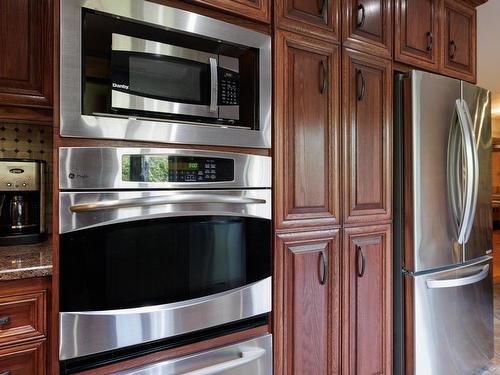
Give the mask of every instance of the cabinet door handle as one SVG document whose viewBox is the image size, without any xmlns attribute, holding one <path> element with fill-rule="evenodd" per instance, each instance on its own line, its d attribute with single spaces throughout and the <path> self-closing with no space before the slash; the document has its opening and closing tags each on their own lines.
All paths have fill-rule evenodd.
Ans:
<svg viewBox="0 0 500 375">
<path fill-rule="evenodd" d="M 433 45 L 433 34 L 432 32 L 428 32 L 427 35 L 427 49 L 428 51 L 432 51 Z"/>
<path fill-rule="evenodd" d="M 365 79 L 362 71 L 358 69 L 356 75 L 357 73 L 357 84 L 358 90 L 357 100 L 359 101 L 363 100 L 365 92 L 366 87 L 365 86 Z"/>
<path fill-rule="evenodd" d="M 324 16 L 327 6 L 327 1 L 329 0 L 321 0 L 320 6 L 319 9 L 319 13 L 323 16 Z"/>
<path fill-rule="evenodd" d="M 322 73 L 322 77 L 320 87 L 320 93 L 323 94 L 325 93 L 328 87 L 328 64 L 326 61 L 322 59 L 321 62 Z"/>
<path fill-rule="evenodd" d="M 454 40 L 451 40 L 449 46 L 449 57 L 452 61 L 455 58 L 457 49 L 457 46 Z"/>
<path fill-rule="evenodd" d="M 358 6 L 357 13 L 357 27 L 359 28 L 363 27 L 363 26 L 365 22 L 365 16 L 366 16 L 365 12 L 365 8 L 363 4 L 359 4 Z"/>
<path fill-rule="evenodd" d="M 6 317 L 1 317 L 0 320 L 0 327 L 2 327 L 9 324 L 11 320 L 10 316 L 4 316 Z M 4 375 L 2 374 L 0 374 L 0 375 Z"/>
<path fill-rule="evenodd" d="M 358 277 L 363 277 L 365 273 L 366 261 L 365 255 L 362 247 L 358 245 L 356 245 L 357 256 L 356 260 L 357 266 L 357 273 Z M 361 267 L 360 264 L 360 259 L 361 261 Z"/>
<path fill-rule="evenodd" d="M 328 274 L 327 265 L 327 260 L 326 255 L 324 251 L 321 251 L 320 254 L 320 262 L 321 266 L 320 271 L 320 284 L 322 285 L 326 284 L 327 278 L 327 272 Z"/>
</svg>

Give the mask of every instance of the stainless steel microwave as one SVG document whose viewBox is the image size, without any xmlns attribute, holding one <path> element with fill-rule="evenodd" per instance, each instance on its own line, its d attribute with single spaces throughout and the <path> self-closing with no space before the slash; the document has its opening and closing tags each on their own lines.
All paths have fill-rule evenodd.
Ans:
<svg viewBox="0 0 500 375">
<path fill-rule="evenodd" d="M 267 35 L 197 14 L 143 0 L 61 0 L 61 136 L 147 141 L 170 143 L 220 145 L 247 147 L 270 148 L 271 142 L 271 37 Z"/>
</svg>

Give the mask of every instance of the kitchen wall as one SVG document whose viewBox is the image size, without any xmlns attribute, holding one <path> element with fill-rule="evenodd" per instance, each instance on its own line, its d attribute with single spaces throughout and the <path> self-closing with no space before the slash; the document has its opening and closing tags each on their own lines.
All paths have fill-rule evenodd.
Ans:
<svg viewBox="0 0 500 375">
<path fill-rule="evenodd" d="M 53 174 L 52 151 L 52 127 L 49 126 L 11 123 L 0 122 L 0 158 L 15 158 L 45 160 L 47 164 L 46 177 L 46 221 L 49 234 L 52 230 L 52 186 Z"/>
</svg>

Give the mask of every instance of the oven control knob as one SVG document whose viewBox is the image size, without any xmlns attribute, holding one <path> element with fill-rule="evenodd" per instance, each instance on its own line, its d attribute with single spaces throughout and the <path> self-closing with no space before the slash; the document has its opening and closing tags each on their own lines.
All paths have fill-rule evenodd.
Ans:
<svg viewBox="0 0 500 375">
<path fill-rule="evenodd" d="M 23 182 L 22 185 L 24 187 L 28 186 L 27 185 L 27 183 Z"/>
<path fill-rule="evenodd" d="M 8 182 L 7 185 L 8 187 L 12 187 L 12 183 Z"/>
</svg>

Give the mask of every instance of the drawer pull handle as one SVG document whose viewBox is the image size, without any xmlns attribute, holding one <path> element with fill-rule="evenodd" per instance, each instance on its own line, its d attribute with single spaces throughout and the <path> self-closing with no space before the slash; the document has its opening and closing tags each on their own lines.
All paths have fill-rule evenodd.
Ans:
<svg viewBox="0 0 500 375">
<path fill-rule="evenodd" d="M 321 251 L 320 254 L 321 263 L 320 274 L 320 283 L 321 285 L 325 285 L 327 281 L 327 279 L 328 269 L 326 256 L 324 251 Z"/>
<path fill-rule="evenodd" d="M 457 46 L 454 40 L 453 39 L 450 43 L 450 59 L 453 60 L 455 58 L 457 50 Z"/>
<path fill-rule="evenodd" d="M 10 316 L 4 316 L 6 317 L 1 317 L 0 320 L 0 327 L 2 327 L 9 324 L 11 320 Z M 0 375 L 4 375 L 5 374 L 1 374 L 0 372 Z"/>
<path fill-rule="evenodd" d="M 323 94 L 325 93 L 328 88 L 328 62 L 322 59 L 321 62 L 321 69 L 322 75 L 320 89 L 320 93 Z"/>
<path fill-rule="evenodd" d="M 365 88 L 366 90 L 365 84 L 365 80 L 363 72 L 361 70 L 357 70 L 357 83 L 358 89 L 357 99 L 358 101 L 362 101 L 364 97 L 365 93 Z M 360 84 L 361 82 L 361 86 Z"/>
<path fill-rule="evenodd" d="M 433 45 L 433 34 L 432 32 L 428 32 L 427 35 L 427 49 L 429 52 L 432 51 Z"/>
<path fill-rule="evenodd" d="M 358 28 L 362 28 L 365 22 L 366 12 L 365 13 L 365 8 L 363 4 L 359 4 L 358 7 L 358 11 L 357 18 L 358 18 L 357 22 L 357 26 Z"/>
<path fill-rule="evenodd" d="M 320 15 L 324 17 L 325 16 L 325 12 L 327 8 L 327 0 L 322 0 L 320 4 L 320 5 L 319 9 Z"/>
<path fill-rule="evenodd" d="M 357 269 L 358 267 L 357 274 L 359 278 L 363 277 L 365 273 L 366 261 L 365 255 L 362 247 L 358 245 L 357 246 L 356 245 L 358 257 L 357 258 Z M 359 269 L 359 261 L 361 258 L 361 269 Z"/>
</svg>

